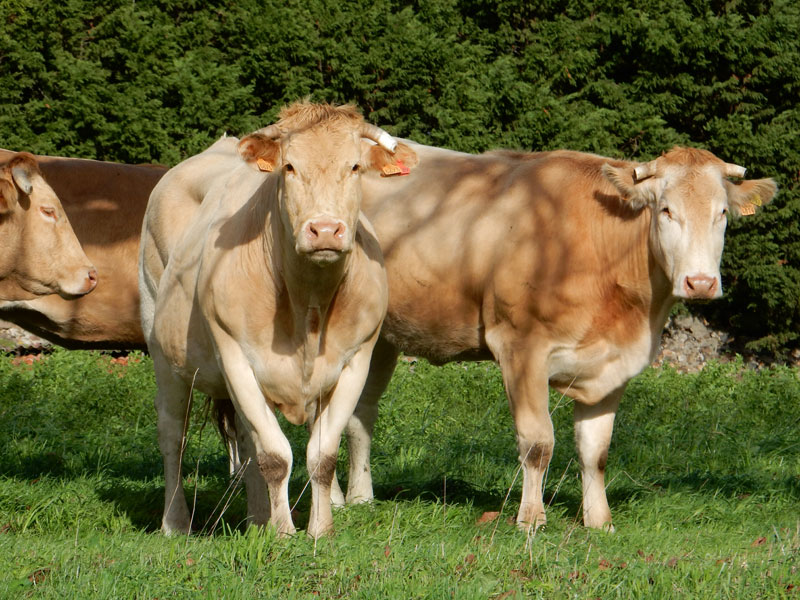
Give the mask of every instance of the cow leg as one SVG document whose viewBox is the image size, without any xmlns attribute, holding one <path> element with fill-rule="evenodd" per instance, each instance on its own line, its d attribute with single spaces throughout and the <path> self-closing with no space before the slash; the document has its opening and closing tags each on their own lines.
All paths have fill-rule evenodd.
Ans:
<svg viewBox="0 0 800 600">
<path fill-rule="evenodd" d="M 604 475 L 615 416 L 622 395 L 626 386 L 623 385 L 596 404 L 590 405 L 574 402 L 574 424 L 576 444 L 582 473 L 584 525 L 588 527 L 603 528 L 613 531 L 612 518 L 605 491 Z"/>
<path fill-rule="evenodd" d="M 296 531 L 291 518 L 288 496 L 288 486 L 292 460 L 291 446 L 281 429 L 275 414 L 268 407 L 252 370 L 238 344 L 219 335 L 216 340 L 228 389 L 238 417 L 237 423 L 249 438 L 246 442 L 248 447 L 247 454 L 253 459 L 248 466 L 248 474 L 253 463 L 265 481 L 269 492 L 270 522 L 280 535 L 290 535 Z M 264 513 L 255 509 L 258 498 L 252 505 L 248 498 L 248 510 L 252 509 L 256 512 L 251 516 L 254 520 Z M 249 495 L 255 480 L 252 474 L 246 480 Z M 257 485 L 253 490 L 258 496 L 262 493 Z"/>
<path fill-rule="evenodd" d="M 245 469 L 243 477 L 245 481 L 247 501 L 247 517 L 248 525 L 254 525 L 263 526 L 268 524 L 270 519 L 270 503 L 266 481 L 259 468 L 255 446 L 245 424 L 237 413 L 235 418 L 236 426 L 236 445 L 239 453 L 237 460 Z"/>
<path fill-rule="evenodd" d="M 316 412 L 316 419 L 313 425 L 307 448 L 307 465 L 311 481 L 312 493 L 311 511 L 307 531 L 308 535 L 315 539 L 331 530 L 333 526 L 331 507 L 331 486 L 335 473 L 336 459 L 342 432 L 352 415 L 367 378 L 372 350 L 372 344 L 366 344 L 353 357 L 350 362 L 343 370 L 328 403 Z"/>
<path fill-rule="evenodd" d="M 520 508 L 517 518 L 517 525 L 522 529 L 539 528 L 547 523 L 543 501 L 543 489 L 544 477 L 552 455 L 554 444 L 554 432 L 549 413 L 549 388 L 545 361 L 530 352 L 503 345 L 498 351 L 493 351 L 500 364 L 511 410 L 515 425 L 523 478 Z"/>
<path fill-rule="evenodd" d="M 371 442 L 375 423 L 378 415 L 378 403 L 394 372 L 399 352 L 394 346 L 380 337 L 372 354 L 368 376 L 356 408 L 346 427 L 349 458 L 349 473 L 347 499 L 348 503 L 370 502 L 373 498 L 373 488 L 370 463 Z"/>
<path fill-rule="evenodd" d="M 165 479 L 165 505 L 162 520 L 162 530 L 165 534 L 182 533 L 190 533 L 191 519 L 183 488 L 181 472 L 183 451 L 185 447 L 185 433 L 188 426 L 190 388 L 183 381 L 171 374 L 166 366 L 159 368 L 161 364 L 154 352 L 157 380 L 157 393 L 155 399 L 158 429 L 158 440 L 163 459 Z"/>
</svg>

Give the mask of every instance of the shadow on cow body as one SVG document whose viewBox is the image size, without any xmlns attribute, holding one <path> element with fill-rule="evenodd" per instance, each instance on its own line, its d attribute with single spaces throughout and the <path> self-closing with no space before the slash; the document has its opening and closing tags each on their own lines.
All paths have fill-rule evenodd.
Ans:
<svg viewBox="0 0 800 600">
<path fill-rule="evenodd" d="M 728 181 L 743 176 L 743 168 L 727 164 L 704 150 L 677 148 L 646 164 L 566 151 L 472 155 L 412 144 L 420 159 L 416 170 L 397 187 L 389 189 L 378 177 L 364 180 L 364 210 L 376 229 L 384 254 L 390 289 L 389 307 L 363 396 L 348 429 L 351 461 L 347 500 L 359 501 L 373 497 L 368 463 L 369 440 L 377 410 L 376 403 L 390 377 L 399 351 L 438 362 L 491 355 L 501 366 L 516 429 L 524 480 L 518 523 L 528 528 L 545 522 L 540 490 L 553 445 L 553 431 L 548 412 L 548 385 L 575 399 L 575 436 L 583 472 L 585 525 L 610 528 L 611 517 L 603 482 L 614 416 L 628 380 L 648 365 L 657 352 L 662 328 L 676 299 L 713 298 L 721 294 L 719 267 L 727 215 L 770 201 L 776 190 L 773 180 Z"/>
</svg>

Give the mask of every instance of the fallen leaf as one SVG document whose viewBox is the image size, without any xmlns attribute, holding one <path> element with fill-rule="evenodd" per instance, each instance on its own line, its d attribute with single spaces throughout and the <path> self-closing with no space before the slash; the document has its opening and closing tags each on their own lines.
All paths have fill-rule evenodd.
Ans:
<svg viewBox="0 0 800 600">
<path fill-rule="evenodd" d="M 390 546 L 388 545 L 386 545 L 384 549 L 384 556 L 388 558 L 391 552 Z"/>
<path fill-rule="evenodd" d="M 675 568 L 678 562 L 678 558 L 676 557 L 671 557 L 666 564 L 667 567 L 671 568 Z"/>
<path fill-rule="evenodd" d="M 41 584 L 46 579 L 50 572 L 50 568 L 43 568 L 35 571 L 30 575 L 28 576 L 28 580 L 32 582 L 35 585 Z"/>
<path fill-rule="evenodd" d="M 610 562 L 609 562 L 605 559 L 601 559 L 598 564 L 598 568 L 601 570 L 606 570 L 610 568 L 612 566 Z"/>
<path fill-rule="evenodd" d="M 500 513 L 496 511 L 488 511 L 483 513 L 479 519 L 477 520 L 477 524 L 482 524 L 494 521 L 499 517 Z"/>
<path fill-rule="evenodd" d="M 751 545 L 753 547 L 757 547 L 765 544 L 768 538 L 764 537 L 760 537 L 754 541 Z"/>
<path fill-rule="evenodd" d="M 464 562 L 467 564 L 471 564 L 475 562 L 476 558 L 475 554 L 470 554 L 465 557 L 465 558 Z"/>
</svg>

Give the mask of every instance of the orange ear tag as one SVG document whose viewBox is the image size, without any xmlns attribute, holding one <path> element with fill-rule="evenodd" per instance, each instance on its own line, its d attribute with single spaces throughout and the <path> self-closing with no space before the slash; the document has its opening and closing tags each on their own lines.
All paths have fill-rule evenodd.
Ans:
<svg viewBox="0 0 800 600">
<path fill-rule="evenodd" d="M 273 167 L 271 163 L 262 158 L 258 158 L 256 163 L 260 171 L 269 172 L 273 172 Z"/>
<path fill-rule="evenodd" d="M 740 214 L 743 216 L 747 216 L 754 215 L 756 211 L 755 205 L 749 202 L 747 202 L 740 206 Z"/>
<path fill-rule="evenodd" d="M 397 160 L 394 164 L 387 164 L 382 167 L 381 172 L 381 176 L 385 177 L 394 176 L 401 176 L 410 174 L 410 170 L 401 160 Z"/>
</svg>

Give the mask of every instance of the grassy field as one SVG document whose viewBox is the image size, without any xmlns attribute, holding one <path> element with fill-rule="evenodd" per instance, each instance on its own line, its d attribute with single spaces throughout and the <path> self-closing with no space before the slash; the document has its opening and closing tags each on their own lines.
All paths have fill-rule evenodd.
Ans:
<svg viewBox="0 0 800 600">
<path fill-rule="evenodd" d="M 120 361 L 98 353 L 57 351 L 30 365 L 2 355 L 0 366 L 0 598 L 497 598 L 800 598 L 800 381 L 797 370 L 781 368 L 751 373 L 737 364 L 712 364 L 697 376 L 652 369 L 632 381 L 620 409 L 609 461 L 608 492 L 617 530 L 614 535 L 584 529 L 580 524 L 580 481 L 572 442 L 571 401 L 552 395 L 551 404 L 556 430 L 556 450 L 547 481 L 548 527 L 528 538 L 511 524 L 519 498 L 515 442 L 499 371 L 489 363 L 453 364 L 437 369 L 424 362 L 402 362 L 382 402 L 372 459 L 377 501 L 335 511 L 336 535 L 314 542 L 301 533 L 290 539 L 276 539 L 272 532 L 245 531 L 243 490 L 229 487 L 226 456 L 212 426 L 203 427 L 203 401 L 196 402 L 186 460 L 187 486 L 198 534 L 168 539 L 159 533 L 163 486 L 152 402 L 154 384 L 150 359 L 137 354 Z M 286 425 L 296 453 L 290 489 L 299 528 L 307 522 L 310 492 L 305 489 L 304 428 Z M 340 478 L 347 476 L 341 451 Z"/>
</svg>

